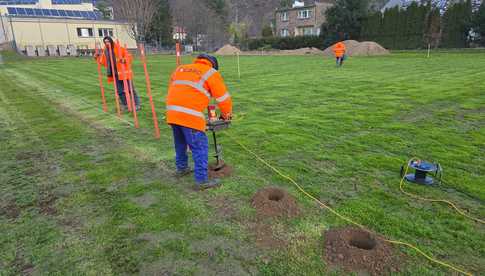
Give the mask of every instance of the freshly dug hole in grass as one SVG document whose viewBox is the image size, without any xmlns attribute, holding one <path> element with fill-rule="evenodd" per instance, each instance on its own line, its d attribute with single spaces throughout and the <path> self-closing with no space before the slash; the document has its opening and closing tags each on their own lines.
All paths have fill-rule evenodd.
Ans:
<svg viewBox="0 0 485 276">
<path fill-rule="evenodd" d="M 376 240 L 369 233 L 362 231 L 360 232 L 355 232 L 350 239 L 349 244 L 354 247 L 365 250 L 371 250 L 375 248 L 376 244 Z"/>
<path fill-rule="evenodd" d="M 330 268 L 335 267 L 339 267 L 349 272 L 363 273 L 368 273 L 372 275 L 385 275 L 399 271 L 399 265 L 403 260 L 398 260 L 397 256 L 392 246 L 377 237 L 373 234 L 358 228 L 346 227 L 347 228 L 332 229 L 328 230 L 324 233 L 325 241 L 324 258 Z"/>
<path fill-rule="evenodd" d="M 252 205 L 256 210 L 259 216 L 263 218 L 270 217 L 285 217 L 290 218 L 298 216 L 301 213 L 295 199 L 289 194 L 285 191 L 281 189 L 274 187 L 270 187 L 259 190 L 253 197 L 252 200 Z"/>
<path fill-rule="evenodd" d="M 284 194 L 281 190 L 280 190 L 274 189 L 276 190 L 273 190 L 269 193 L 268 198 L 269 200 L 278 202 L 279 201 L 283 199 L 285 195 Z"/>
<path fill-rule="evenodd" d="M 217 169 L 217 168 L 216 164 L 209 164 L 208 172 L 209 174 L 209 178 L 213 179 L 214 178 L 225 178 L 230 177 L 233 173 L 233 167 L 227 164 L 226 164 L 221 168 Z"/>
</svg>

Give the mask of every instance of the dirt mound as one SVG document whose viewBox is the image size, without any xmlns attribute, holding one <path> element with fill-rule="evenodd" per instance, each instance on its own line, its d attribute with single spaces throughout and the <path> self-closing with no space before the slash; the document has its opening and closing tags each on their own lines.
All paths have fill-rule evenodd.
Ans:
<svg viewBox="0 0 485 276">
<path fill-rule="evenodd" d="M 340 267 L 349 272 L 366 273 L 373 275 L 385 275 L 399 271 L 397 259 L 393 249 L 391 245 L 379 239 L 374 235 L 360 229 L 347 227 L 348 228 L 332 229 L 325 232 L 325 259 L 331 267 Z"/>
<path fill-rule="evenodd" d="M 209 178 L 213 179 L 214 178 L 225 178 L 231 176 L 233 172 L 233 167 L 230 166 L 226 164 L 224 167 L 218 170 L 216 168 L 216 164 L 210 164 L 209 167 Z"/>
<path fill-rule="evenodd" d="M 257 211 L 258 215 L 265 217 L 286 217 L 291 218 L 299 215 L 300 211 L 295 199 L 285 191 L 281 189 L 274 187 L 270 187 L 258 191 L 252 198 L 252 205 Z"/>
<path fill-rule="evenodd" d="M 343 42 L 346 46 L 346 55 L 351 56 L 365 56 L 386 55 L 390 52 L 377 43 L 368 41 L 364 42 L 360 42 L 353 40 L 347 40 Z M 334 57 L 333 49 L 334 45 L 332 45 L 323 51 L 324 56 Z"/>
<path fill-rule="evenodd" d="M 236 47 L 228 44 L 224 46 L 214 53 L 217 55 L 231 55 L 240 54 L 241 52 L 241 50 Z"/>
<path fill-rule="evenodd" d="M 385 55 L 389 54 L 389 51 L 377 43 L 375 42 L 365 41 L 367 42 L 361 42 L 358 46 L 353 49 L 353 51 L 352 55 L 355 56 L 370 56 L 381 55 Z"/>
</svg>

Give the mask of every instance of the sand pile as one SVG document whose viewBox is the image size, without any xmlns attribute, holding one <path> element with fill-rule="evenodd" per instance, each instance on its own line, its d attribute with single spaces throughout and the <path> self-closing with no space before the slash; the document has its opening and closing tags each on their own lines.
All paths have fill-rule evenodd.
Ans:
<svg viewBox="0 0 485 276">
<path fill-rule="evenodd" d="M 229 44 L 228 44 L 224 46 L 214 53 L 217 55 L 234 55 L 239 53 L 240 55 L 241 51 L 241 50 L 236 47 L 233 46 Z"/>
<path fill-rule="evenodd" d="M 346 54 L 349 56 L 365 56 L 386 55 L 390 52 L 377 43 L 368 41 L 364 42 L 360 42 L 353 40 L 347 40 L 343 42 L 346 46 Z M 324 56 L 334 57 L 333 49 L 334 45 L 332 45 L 323 51 Z"/>
</svg>

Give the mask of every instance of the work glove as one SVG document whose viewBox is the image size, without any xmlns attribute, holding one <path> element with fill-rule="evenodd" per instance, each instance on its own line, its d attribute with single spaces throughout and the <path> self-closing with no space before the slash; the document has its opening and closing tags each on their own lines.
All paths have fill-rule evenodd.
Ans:
<svg viewBox="0 0 485 276">
<path fill-rule="evenodd" d="M 231 121 L 232 119 L 232 114 L 224 114 L 226 115 L 222 115 L 221 114 L 220 119 L 226 121 Z"/>
</svg>

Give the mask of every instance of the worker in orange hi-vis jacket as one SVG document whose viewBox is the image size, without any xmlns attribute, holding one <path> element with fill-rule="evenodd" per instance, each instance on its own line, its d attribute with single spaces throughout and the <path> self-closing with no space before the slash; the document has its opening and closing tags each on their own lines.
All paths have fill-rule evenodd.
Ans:
<svg viewBox="0 0 485 276">
<path fill-rule="evenodd" d="M 344 43 L 340 41 L 334 45 L 333 50 L 336 58 L 336 62 L 337 66 L 342 66 L 345 59 L 346 49 L 346 47 Z"/>
<path fill-rule="evenodd" d="M 208 139 L 205 133 L 206 129 L 206 118 L 203 112 L 207 109 L 211 99 L 215 99 L 218 104 L 221 114 L 222 119 L 227 120 L 231 120 L 232 116 L 232 100 L 230 95 L 227 90 L 222 77 L 218 71 L 218 60 L 214 57 L 206 54 L 202 54 L 197 57 L 193 63 L 179 66 L 172 75 L 170 81 L 166 100 L 167 122 L 172 127 L 175 147 L 176 157 L 177 176 L 184 176 L 192 172 L 188 165 L 187 147 L 189 147 L 194 161 L 194 175 L 196 183 L 195 188 L 201 190 L 218 187 L 220 184 L 218 179 L 208 180 L 208 154 L 209 150 Z"/>
<path fill-rule="evenodd" d="M 114 83 L 116 86 L 122 107 L 126 110 L 128 104 L 126 94 L 129 91 L 125 91 L 124 80 L 127 80 L 127 87 L 133 84 L 133 79 L 132 64 L 133 58 L 126 48 L 122 47 L 113 41 L 112 37 L 107 36 L 103 40 L 105 47 L 99 58 L 99 62 L 105 66 L 109 83 Z M 136 110 L 140 110 L 140 100 L 135 90 L 133 91 L 135 100 Z M 111 60 L 113 60 L 114 68 L 114 72 L 112 72 Z M 111 47 L 111 53 L 109 53 L 108 43 Z M 122 68 L 123 65 L 126 68 Z"/>
</svg>

